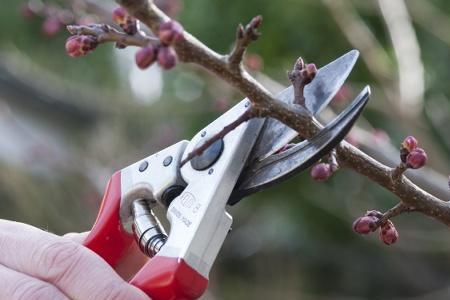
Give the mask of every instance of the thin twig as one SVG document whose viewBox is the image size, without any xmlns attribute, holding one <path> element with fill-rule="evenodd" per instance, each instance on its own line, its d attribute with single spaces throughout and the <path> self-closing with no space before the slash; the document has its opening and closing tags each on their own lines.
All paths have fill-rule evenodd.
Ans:
<svg viewBox="0 0 450 300">
<path fill-rule="evenodd" d="M 391 177 L 393 181 L 398 181 L 404 172 L 408 169 L 406 164 L 402 162 L 397 166 L 397 167 L 392 170 L 392 174 Z"/>
<path fill-rule="evenodd" d="M 396 205 L 385 212 L 382 216 L 376 223 L 375 227 L 373 228 L 373 232 L 374 231 L 385 223 L 387 222 L 387 220 L 391 219 L 403 213 L 407 212 L 411 212 L 415 211 L 415 208 L 411 207 L 408 206 L 401 202 Z"/>
<path fill-rule="evenodd" d="M 246 50 L 250 43 L 257 40 L 261 34 L 257 30 L 260 26 L 262 22 L 262 16 L 256 16 L 250 21 L 244 29 L 243 25 L 241 24 L 238 25 L 236 33 L 236 41 L 233 49 L 228 57 L 228 61 L 230 68 L 237 69 L 240 67 L 244 54 Z"/>
<path fill-rule="evenodd" d="M 226 126 L 220 131 L 208 139 L 200 146 L 195 149 L 186 156 L 180 163 L 180 168 L 186 163 L 195 157 L 200 155 L 210 146 L 215 142 L 220 139 L 224 138 L 227 134 L 236 128 L 241 124 L 256 116 L 254 108 L 251 107 L 246 111 L 234 121 Z"/>
</svg>

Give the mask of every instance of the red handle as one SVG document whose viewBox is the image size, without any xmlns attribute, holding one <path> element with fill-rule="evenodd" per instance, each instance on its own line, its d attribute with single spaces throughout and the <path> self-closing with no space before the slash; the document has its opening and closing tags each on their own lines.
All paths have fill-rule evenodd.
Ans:
<svg viewBox="0 0 450 300">
<path fill-rule="evenodd" d="M 154 300 L 189 300 L 196 299 L 202 295 L 207 286 L 208 280 L 192 268 L 181 259 L 161 256 L 155 256 L 137 273 L 130 283 L 141 289 Z M 85 246 L 95 252 L 114 268 L 120 260 L 125 254 L 134 241 L 134 237 L 126 232 L 123 227 L 120 220 L 121 184 L 121 174 L 119 170 L 111 178 L 108 183 L 102 202 L 97 219 L 90 233 L 84 243 Z"/>
<path fill-rule="evenodd" d="M 126 232 L 121 225 L 119 211 L 120 211 L 121 193 L 121 174 L 119 170 L 118 172 L 114 173 L 108 183 L 102 202 L 97 219 L 90 233 L 84 243 L 85 246 L 95 252 L 105 260 L 109 264 L 113 267 L 115 267 L 121 258 L 131 246 L 134 240 L 134 237 Z"/>
<path fill-rule="evenodd" d="M 183 260 L 179 258 L 166 257 L 157 255 L 148 262 L 135 276 L 130 283 L 141 289 L 154 300 L 190 300 L 199 298 L 207 288 L 208 280 L 192 268 Z"/>
</svg>

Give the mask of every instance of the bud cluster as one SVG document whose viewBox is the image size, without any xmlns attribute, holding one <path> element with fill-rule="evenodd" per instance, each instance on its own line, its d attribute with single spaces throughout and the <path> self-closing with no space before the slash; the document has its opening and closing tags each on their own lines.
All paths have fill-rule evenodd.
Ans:
<svg viewBox="0 0 450 300">
<path fill-rule="evenodd" d="M 147 45 L 136 52 L 135 59 L 137 66 L 142 69 L 146 69 L 147 68 L 156 61 L 160 67 L 166 70 L 172 69 L 177 64 L 177 58 L 175 50 L 171 46 L 175 43 L 182 40 L 184 31 L 183 27 L 176 20 L 169 20 L 169 21 L 162 23 L 159 28 L 158 35 L 161 44 L 156 46 L 149 43 Z"/>
<path fill-rule="evenodd" d="M 135 55 L 135 61 L 137 65 L 140 69 L 146 69 L 156 61 L 163 69 L 168 70 L 172 68 L 176 65 L 177 59 L 176 54 L 172 47 L 163 46 L 163 45 L 156 46 L 149 43 L 144 47 L 138 50 Z"/>
<path fill-rule="evenodd" d="M 181 24 L 174 20 L 169 20 L 169 21 L 162 23 L 159 28 L 158 35 L 158 36 L 160 40 L 163 45 L 171 45 L 183 39 L 183 34 L 184 30 Z"/>
<path fill-rule="evenodd" d="M 88 35 L 75 35 L 77 36 L 72 36 L 68 38 L 65 45 L 66 51 L 71 57 L 78 57 L 86 55 L 93 51 L 97 46 L 98 44 L 96 37 Z"/>
<path fill-rule="evenodd" d="M 424 149 L 418 147 L 418 142 L 416 138 L 412 136 L 407 136 L 404 140 L 401 145 L 400 152 L 400 157 L 402 162 L 405 163 L 408 168 L 417 169 L 423 167 L 426 163 L 428 158 L 426 153 Z"/>
<path fill-rule="evenodd" d="M 300 56 L 296 62 L 293 70 L 289 75 L 290 77 L 295 76 L 299 76 L 301 79 L 302 84 L 305 85 L 309 84 L 315 77 L 317 72 L 317 68 L 315 64 L 313 63 L 306 64 Z"/>
<path fill-rule="evenodd" d="M 360 217 L 354 221 L 353 226 L 353 230 L 357 233 L 364 235 L 367 235 L 377 230 L 377 222 L 382 218 L 383 214 L 378 211 L 373 210 L 367 212 L 364 216 Z M 387 245 L 390 245 L 394 243 L 398 240 L 399 235 L 392 221 L 388 220 L 379 226 L 379 237 L 381 241 Z"/>
</svg>

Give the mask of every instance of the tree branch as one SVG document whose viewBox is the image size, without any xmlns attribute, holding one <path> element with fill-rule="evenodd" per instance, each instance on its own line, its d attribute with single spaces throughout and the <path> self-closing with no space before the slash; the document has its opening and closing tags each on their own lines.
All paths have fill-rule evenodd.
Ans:
<svg viewBox="0 0 450 300">
<path fill-rule="evenodd" d="M 230 84 L 249 98 L 259 117 L 272 117 L 297 130 L 302 137 L 309 138 L 315 135 L 320 129 L 320 125 L 309 116 L 297 108 L 276 100 L 267 90 L 244 70 L 236 72 L 229 68 L 227 57 L 219 54 L 210 49 L 190 34 L 185 31 L 183 40 L 175 43 L 174 47 L 181 61 L 194 63 L 202 66 Z M 369 178 L 398 196 L 407 206 L 413 207 L 424 214 L 434 218 L 450 227 L 450 207 L 449 203 L 439 199 L 421 189 L 402 175 L 397 181 L 391 180 L 392 169 L 375 160 L 346 142 L 342 142 L 337 148 L 337 160 L 340 165 L 348 167 Z M 170 19 L 163 13 L 149 0 L 116 0 L 119 4 L 126 8 L 128 12 L 150 28 L 153 32 L 157 32 L 161 23 Z"/>
<path fill-rule="evenodd" d="M 125 46 L 135 46 L 142 47 L 146 46 L 150 42 L 156 42 L 160 41 L 156 38 L 147 36 L 140 34 L 130 35 L 119 31 L 108 25 L 104 24 L 94 24 L 90 25 L 68 25 L 67 30 L 73 35 L 88 35 L 95 36 L 100 44 L 101 43 L 114 42 L 118 45 Z"/>
</svg>

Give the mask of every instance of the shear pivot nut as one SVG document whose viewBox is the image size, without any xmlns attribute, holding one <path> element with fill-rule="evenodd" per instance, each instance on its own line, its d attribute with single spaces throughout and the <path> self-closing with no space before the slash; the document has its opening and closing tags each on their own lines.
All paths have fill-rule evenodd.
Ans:
<svg viewBox="0 0 450 300">
<path fill-rule="evenodd" d="M 202 154 L 195 157 L 191 160 L 191 165 L 194 169 L 199 171 L 207 169 L 211 166 L 218 160 L 222 153 L 224 146 L 224 144 L 223 139 L 219 139 L 212 144 L 205 150 L 204 150 Z M 194 147 L 197 148 L 205 142 L 202 140 Z"/>
</svg>

